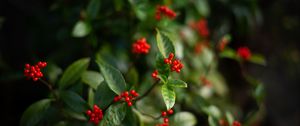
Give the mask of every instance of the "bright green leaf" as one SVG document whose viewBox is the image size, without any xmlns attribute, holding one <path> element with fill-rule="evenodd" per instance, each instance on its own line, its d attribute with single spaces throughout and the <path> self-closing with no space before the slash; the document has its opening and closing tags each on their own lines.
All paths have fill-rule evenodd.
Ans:
<svg viewBox="0 0 300 126">
<path fill-rule="evenodd" d="M 175 98 L 175 93 L 174 89 L 166 84 L 164 84 L 161 89 L 162 95 L 168 111 L 170 109 L 174 106 L 176 97 Z"/>
<path fill-rule="evenodd" d="M 98 85 L 103 81 L 104 81 L 104 79 L 100 73 L 95 71 L 85 71 L 82 75 L 82 81 L 87 84 L 94 89 L 97 89 Z"/>
<path fill-rule="evenodd" d="M 89 108 L 87 104 L 83 98 L 76 93 L 71 91 L 61 91 L 59 95 L 60 95 L 60 97 L 65 104 L 69 107 L 76 112 L 84 112 Z"/>
<path fill-rule="evenodd" d="M 167 58 L 168 57 L 170 53 L 174 53 L 175 55 L 175 48 L 172 41 L 170 39 L 166 34 L 162 33 L 157 29 L 156 28 L 157 33 L 156 38 L 157 45 L 160 52 L 164 58 Z"/>
<path fill-rule="evenodd" d="M 201 16 L 205 17 L 209 16 L 210 12 L 210 10 L 207 0 L 195 0 L 195 4 L 194 4 L 198 12 Z"/>
<path fill-rule="evenodd" d="M 38 101 L 34 103 L 26 109 L 21 118 L 20 125 L 23 126 L 37 126 L 42 119 L 43 119 L 46 112 L 49 107 L 50 107 L 51 99 L 45 99 Z"/>
<path fill-rule="evenodd" d="M 209 126 L 219 126 L 219 125 L 218 121 L 211 116 L 208 117 Z"/>
<path fill-rule="evenodd" d="M 195 126 L 197 122 L 197 119 L 192 113 L 188 112 L 178 112 L 180 113 L 176 113 L 173 117 L 172 119 L 175 121 L 171 121 L 170 124 L 172 126 Z"/>
<path fill-rule="evenodd" d="M 88 91 L 88 103 L 90 107 L 94 105 L 95 93 L 93 89 L 91 88 L 89 88 Z"/>
<path fill-rule="evenodd" d="M 83 37 L 84 37 L 90 33 L 91 32 L 91 28 L 90 24 L 89 24 L 86 22 L 80 20 L 80 21 L 77 22 L 74 27 L 72 32 L 72 36 L 75 37 L 80 37 L 78 38 Z"/>
<path fill-rule="evenodd" d="M 100 126 L 116 126 L 121 125 L 121 124 L 124 119 L 126 115 L 127 109 L 127 107 L 125 103 L 120 103 L 122 104 L 114 104 L 109 107 L 108 110 L 107 109 L 104 115 L 104 118 L 103 119 L 99 125 Z"/>
<path fill-rule="evenodd" d="M 232 49 L 228 48 L 226 48 L 220 53 L 220 57 L 224 58 L 237 59 L 236 51 Z"/>
<path fill-rule="evenodd" d="M 250 62 L 261 65 L 266 65 L 266 61 L 264 57 L 262 55 L 254 54 L 253 54 L 249 60 Z"/>
<path fill-rule="evenodd" d="M 97 17 L 100 7 L 100 0 L 90 0 L 89 4 L 88 4 L 87 8 L 86 12 L 87 10 L 87 14 L 90 19 L 93 19 Z"/>
<path fill-rule="evenodd" d="M 171 79 L 168 80 L 168 85 L 171 86 L 181 88 L 186 88 L 187 87 L 187 83 L 181 80 Z"/>
<path fill-rule="evenodd" d="M 105 80 L 110 88 L 112 90 L 116 93 L 119 94 L 126 89 L 126 83 L 120 71 L 110 65 L 106 63 L 99 57 L 98 58 L 96 62 L 100 68 L 102 75 L 103 75 Z"/>
<path fill-rule="evenodd" d="M 102 84 L 100 84 L 95 92 L 95 101 L 94 99 L 95 103 L 95 104 L 99 105 L 100 108 L 106 107 L 108 105 L 113 101 L 114 96 L 116 96 L 114 92 L 109 88 L 107 83 L 106 82 L 102 82 Z"/>
<path fill-rule="evenodd" d="M 84 59 L 80 59 L 71 64 L 65 71 L 58 83 L 59 84 L 59 88 L 62 89 L 67 87 L 73 84 L 78 80 L 82 77 L 81 76 L 87 68 L 89 64 L 90 59 L 88 58 L 82 58 Z"/>
<path fill-rule="evenodd" d="M 232 114 L 228 111 L 226 111 L 225 114 L 227 120 L 229 124 L 232 124 L 234 122 L 234 118 Z"/>
</svg>

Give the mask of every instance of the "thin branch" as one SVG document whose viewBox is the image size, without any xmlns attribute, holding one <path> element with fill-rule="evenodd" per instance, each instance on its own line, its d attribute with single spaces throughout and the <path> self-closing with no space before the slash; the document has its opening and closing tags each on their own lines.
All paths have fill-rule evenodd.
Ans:
<svg viewBox="0 0 300 126">
<path fill-rule="evenodd" d="M 53 91 L 53 89 L 52 85 L 47 82 L 44 80 L 40 78 L 39 79 L 43 84 L 47 86 L 50 91 Z"/>
<path fill-rule="evenodd" d="M 160 81 L 161 80 L 156 80 L 152 86 L 142 95 L 140 97 L 136 98 L 136 101 L 139 101 L 140 100 L 149 94 Z"/>
</svg>

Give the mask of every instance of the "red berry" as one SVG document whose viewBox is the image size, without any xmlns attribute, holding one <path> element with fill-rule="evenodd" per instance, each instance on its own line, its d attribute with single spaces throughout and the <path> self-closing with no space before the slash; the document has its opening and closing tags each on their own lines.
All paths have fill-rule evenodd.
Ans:
<svg viewBox="0 0 300 126">
<path fill-rule="evenodd" d="M 130 98 L 129 97 L 125 97 L 125 101 L 128 102 L 130 101 Z"/>
<path fill-rule="evenodd" d="M 25 68 L 28 69 L 30 68 L 30 64 L 25 64 Z"/>
<path fill-rule="evenodd" d="M 163 117 L 167 116 L 167 112 L 163 111 L 161 114 L 162 118 Z"/>
<path fill-rule="evenodd" d="M 233 126 L 241 126 L 240 122 L 236 121 L 234 121 L 232 125 Z"/>
<path fill-rule="evenodd" d="M 169 121 L 169 119 L 168 118 L 164 118 L 164 123 L 168 123 Z"/>
<path fill-rule="evenodd" d="M 127 104 L 128 106 L 132 106 L 132 102 L 128 102 Z"/>
<path fill-rule="evenodd" d="M 91 110 L 90 110 L 86 111 L 86 113 L 87 115 L 91 115 L 92 114 Z"/>
<path fill-rule="evenodd" d="M 171 109 L 166 112 L 171 115 L 172 113 L 173 115 L 173 110 Z"/>
<path fill-rule="evenodd" d="M 123 97 L 128 97 L 129 96 L 129 92 L 127 91 L 126 90 L 123 94 Z"/>
<path fill-rule="evenodd" d="M 252 54 L 251 53 L 251 52 L 248 47 L 239 47 L 237 51 L 238 55 L 238 56 L 244 60 L 249 60 L 250 59 Z"/>
<path fill-rule="evenodd" d="M 131 95 L 132 93 L 132 95 L 136 93 L 136 91 L 135 90 L 131 90 L 130 93 Z"/>
</svg>

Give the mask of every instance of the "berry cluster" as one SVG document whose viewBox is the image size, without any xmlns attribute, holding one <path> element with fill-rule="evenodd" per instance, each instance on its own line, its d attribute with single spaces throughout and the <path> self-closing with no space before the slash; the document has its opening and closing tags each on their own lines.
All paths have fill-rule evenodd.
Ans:
<svg viewBox="0 0 300 126">
<path fill-rule="evenodd" d="M 158 70 L 156 70 L 151 74 L 152 78 L 153 78 L 157 80 L 159 79 L 158 76 Z"/>
<path fill-rule="evenodd" d="M 229 126 L 229 124 L 225 119 L 221 119 L 220 121 L 219 119 L 219 125 L 222 126 Z M 240 122 L 236 121 L 235 120 L 232 124 L 232 126 L 241 126 Z"/>
<path fill-rule="evenodd" d="M 174 19 L 176 17 L 176 13 L 172 10 L 166 6 L 157 6 L 156 12 L 155 16 L 156 20 L 161 20 L 161 15 L 163 15 L 169 18 L 170 19 Z"/>
<path fill-rule="evenodd" d="M 140 54 L 146 54 L 148 53 L 151 46 L 146 42 L 146 38 L 143 37 L 143 38 L 137 40 L 132 46 L 133 49 L 132 50 L 133 53 Z"/>
<path fill-rule="evenodd" d="M 101 109 L 96 105 L 93 106 L 93 111 L 91 110 L 87 110 L 86 113 L 90 118 L 89 121 L 94 123 L 96 126 L 103 118 L 103 113 Z"/>
<path fill-rule="evenodd" d="M 200 19 L 199 21 L 191 24 L 191 27 L 197 30 L 198 34 L 203 37 L 206 38 L 209 36 L 210 32 L 207 24 L 207 20 L 205 19 Z"/>
<path fill-rule="evenodd" d="M 173 114 L 173 110 L 171 109 L 167 111 L 163 111 L 161 114 L 161 115 L 163 118 L 163 123 L 161 124 L 155 125 L 158 126 L 169 126 L 169 118 L 166 116 L 171 115 Z"/>
<path fill-rule="evenodd" d="M 135 98 L 139 96 L 139 95 L 135 90 L 131 90 L 130 93 L 127 91 L 126 91 L 122 93 L 120 93 L 122 94 L 114 97 L 114 102 L 118 102 L 119 101 L 123 98 L 124 101 L 128 103 L 127 104 L 128 106 L 132 106 L 132 101 L 136 99 Z"/>
<path fill-rule="evenodd" d="M 205 76 L 201 76 L 200 79 L 202 83 L 206 86 L 210 86 L 209 87 L 213 84 L 210 83 L 212 82 L 208 80 Z"/>
<path fill-rule="evenodd" d="M 183 67 L 183 64 L 179 61 L 181 60 L 175 59 L 173 61 L 174 55 L 173 53 L 170 53 L 168 58 L 166 58 L 164 59 L 164 63 L 171 65 L 171 71 L 177 71 L 175 72 L 179 73 Z"/>
<path fill-rule="evenodd" d="M 45 62 L 41 62 L 41 61 L 39 62 L 35 65 L 25 64 L 24 74 L 28 79 L 32 78 L 34 80 L 32 81 L 36 81 L 40 78 L 43 77 L 43 72 L 42 74 L 41 69 L 46 67 L 47 65 L 47 63 Z"/>
<path fill-rule="evenodd" d="M 252 54 L 251 53 L 251 52 L 248 47 L 239 47 L 237 51 L 238 56 L 244 60 L 249 60 L 250 59 Z"/>
<path fill-rule="evenodd" d="M 222 52 L 228 44 L 229 43 L 229 39 L 227 37 L 223 37 L 220 41 L 218 45 L 219 52 L 220 50 Z"/>
<path fill-rule="evenodd" d="M 241 126 L 241 123 L 237 121 L 234 121 L 232 125 L 233 126 Z"/>
</svg>

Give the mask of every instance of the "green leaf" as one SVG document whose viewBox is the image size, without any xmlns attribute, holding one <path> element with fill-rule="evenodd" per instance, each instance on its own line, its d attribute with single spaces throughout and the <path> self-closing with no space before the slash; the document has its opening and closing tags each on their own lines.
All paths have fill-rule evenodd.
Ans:
<svg viewBox="0 0 300 126">
<path fill-rule="evenodd" d="M 156 28 L 157 33 L 156 38 L 157 45 L 160 52 L 164 58 L 167 58 L 168 57 L 170 53 L 174 53 L 175 55 L 175 49 L 173 43 L 170 39 L 166 34 L 162 33 L 157 29 Z"/>
<path fill-rule="evenodd" d="M 232 114 L 228 111 L 226 111 L 225 114 L 227 120 L 229 124 L 232 124 L 234 122 L 234 118 Z"/>
<path fill-rule="evenodd" d="M 236 60 L 237 58 L 236 51 L 232 49 L 228 48 L 226 48 L 220 53 L 220 57 L 223 58 L 228 58 Z"/>
<path fill-rule="evenodd" d="M 156 58 L 156 68 L 158 71 L 158 76 L 164 84 L 165 82 L 166 84 L 169 75 L 170 73 L 170 66 L 164 63 L 164 59 L 162 55 L 159 53 L 158 54 Z"/>
<path fill-rule="evenodd" d="M 84 37 L 90 33 L 91 31 L 91 27 L 89 23 L 85 22 L 80 20 L 80 21 L 77 22 L 74 27 L 72 32 L 72 36 L 75 37 L 79 37 L 77 38 Z"/>
<path fill-rule="evenodd" d="M 201 16 L 205 17 L 209 16 L 210 12 L 210 10 L 207 0 L 196 0 L 195 2 L 197 3 L 194 4 L 198 12 Z"/>
<path fill-rule="evenodd" d="M 59 84 L 59 88 L 62 89 L 63 89 L 73 84 L 78 80 L 79 80 L 84 72 L 87 68 L 89 64 L 90 59 L 88 58 L 82 58 L 84 59 L 80 59 L 71 64 L 66 70 L 62 76 L 58 83 Z"/>
<path fill-rule="evenodd" d="M 112 90 L 116 93 L 120 95 L 122 91 L 124 91 L 126 88 L 126 83 L 120 71 L 110 65 L 106 63 L 99 57 L 98 57 L 96 62 L 100 68 L 102 75 L 103 73 L 104 78 L 111 90 Z"/>
<path fill-rule="evenodd" d="M 91 88 L 89 88 L 88 91 L 88 103 L 90 107 L 94 105 L 95 93 L 93 89 Z"/>
<path fill-rule="evenodd" d="M 261 65 L 266 65 L 267 64 L 265 59 L 262 55 L 254 54 L 253 54 L 249 60 L 250 62 Z"/>
<path fill-rule="evenodd" d="M 83 98 L 76 93 L 71 91 L 62 91 L 59 93 L 60 97 L 65 104 L 69 107 L 76 112 L 84 112 L 89 108 L 87 104 Z"/>
<path fill-rule="evenodd" d="M 105 82 L 102 82 L 102 84 L 100 84 L 95 92 L 95 100 L 94 100 L 97 105 L 99 105 L 100 108 L 103 108 L 107 106 L 112 102 L 115 95 L 115 93 L 111 90 L 110 89 L 108 86 L 109 85 Z"/>
<path fill-rule="evenodd" d="M 66 108 L 62 109 L 61 112 L 65 115 L 63 116 L 67 116 L 67 117 L 79 120 L 86 121 L 87 119 L 85 115 L 85 113 L 81 113 L 75 112 L 73 110 Z"/>
<path fill-rule="evenodd" d="M 125 117 L 126 116 L 127 108 L 125 103 L 120 103 L 122 104 L 115 104 L 110 106 L 106 111 L 103 119 L 99 125 L 100 126 L 116 126 L 121 125 L 121 124 Z"/>
<path fill-rule="evenodd" d="M 173 118 L 170 118 L 175 121 L 171 121 L 170 124 L 172 126 L 195 126 L 197 122 L 197 119 L 196 118 L 192 113 L 188 112 L 178 112 L 180 113 L 176 113 Z"/>
<path fill-rule="evenodd" d="M 90 1 L 87 7 L 87 14 L 90 19 L 93 19 L 97 17 L 100 7 L 100 0 L 90 0 Z"/>
<path fill-rule="evenodd" d="M 21 118 L 20 125 L 23 126 L 37 126 L 42 119 L 43 119 L 45 114 L 46 114 L 47 109 L 50 107 L 51 99 L 45 99 L 38 101 L 34 103 L 27 108 L 23 114 Z"/>
<path fill-rule="evenodd" d="M 95 71 L 85 71 L 82 75 L 82 81 L 87 84 L 94 89 L 97 89 L 98 85 L 103 81 L 104 81 L 104 79 L 100 73 Z"/>
<path fill-rule="evenodd" d="M 175 93 L 174 89 L 166 84 L 164 84 L 161 89 L 162 95 L 168 111 L 170 109 L 174 106 L 176 97 L 175 98 Z"/>
<path fill-rule="evenodd" d="M 181 80 L 171 79 L 168 80 L 168 85 L 174 87 L 182 88 L 186 88 L 187 87 L 187 83 Z"/>
<path fill-rule="evenodd" d="M 265 89 L 263 85 L 264 84 L 258 84 L 255 89 L 254 93 L 254 97 L 255 97 L 257 102 L 261 103 L 264 99 L 265 95 Z"/>
<path fill-rule="evenodd" d="M 135 67 L 133 67 L 130 69 L 129 70 L 126 75 L 126 81 L 128 85 L 128 88 L 131 88 L 131 86 L 136 85 L 138 83 L 139 75 Z"/>
<path fill-rule="evenodd" d="M 139 124 L 139 120 L 138 116 L 134 113 L 132 109 L 128 109 L 127 112 L 125 119 L 123 121 L 121 126 L 141 126 Z"/>
<path fill-rule="evenodd" d="M 208 117 L 209 126 L 219 126 L 218 123 L 219 125 L 218 121 L 211 116 Z"/>
</svg>

